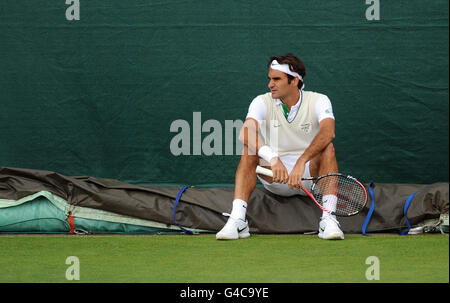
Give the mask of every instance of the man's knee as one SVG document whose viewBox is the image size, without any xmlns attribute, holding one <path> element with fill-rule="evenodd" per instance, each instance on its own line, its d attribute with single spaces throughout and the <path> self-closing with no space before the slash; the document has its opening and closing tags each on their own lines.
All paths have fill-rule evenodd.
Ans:
<svg viewBox="0 0 450 303">
<path fill-rule="evenodd" d="M 334 143 L 329 143 L 323 151 L 322 154 L 323 155 L 330 157 L 335 157 L 335 148 L 333 144 Z"/>
<path fill-rule="evenodd" d="M 255 166 L 256 167 L 259 161 L 259 158 L 256 152 L 252 151 L 245 145 L 241 155 L 240 162 L 240 164 L 245 165 Z"/>
<path fill-rule="evenodd" d="M 258 165 L 259 161 L 259 157 L 256 155 L 246 155 L 242 154 L 240 160 L 240 165 L 243 165 L 257 168 L 255 167 Z"/>
<path fill-rule="evenodd" d="M 311 158 L 310 164 L 310 168 L 309 168 L 311 176 L 315 176 L 319 175 L 321 169 L 324 165 L 324 163 L 330 163 L 330 161 L 335 162 L 336 160 L 335 149 L 333 143 L 329 143 L 322 151 L 322 152 L 312 159 Z"/>
</svg>

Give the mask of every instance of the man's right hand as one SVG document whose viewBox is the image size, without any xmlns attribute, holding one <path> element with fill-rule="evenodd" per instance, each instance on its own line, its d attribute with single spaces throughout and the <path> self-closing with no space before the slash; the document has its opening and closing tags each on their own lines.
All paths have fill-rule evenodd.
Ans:
<svg viewBox="0 0 450 303">
<path fill-rule="evenodd" d="M 278 183 L 287 183 L 289 179 L 289 176 L 286 168 L 282 162 L 281 161 L 279 157 L 275 157 L 270 160 L 271 168 L 271 169 L 273 173 L 273 182 Z"/>
</svg>

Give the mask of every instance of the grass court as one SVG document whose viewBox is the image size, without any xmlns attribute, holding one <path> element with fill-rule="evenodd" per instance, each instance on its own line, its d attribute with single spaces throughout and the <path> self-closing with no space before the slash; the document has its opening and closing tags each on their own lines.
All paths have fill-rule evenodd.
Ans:
<svg viewBox="0 0 450 303">
<path fill-rule="evenodd" d="M 440 283 L 449 283 L 449 235 L 434 234 L 401 236 L 395 234 L 372 234 L 372 238 L 356 234 L 347 234 L 344 241 L 328 241 L 320 239 L 315 235 L 269 235 L 253 234 L 250 238 L 233 241 L 217 241 L 214 234 L 192 235 L 90 235 L 86 236 L 48 235 L 0 235 L 0 282 L 5 283 L 13 282 L 30 283 L 38 282 L 59 283 L 98 283 L 246 283 Z M 66 280 L 66 272 L 72 263 L 65 264 L 68 256 L 76 256 L 79 261 L 80 280 Z M 365 261 L 374 255 L 379 261 L 379 280 L 368 280 L 365 275 L 375 263 Z"/>
</svg>

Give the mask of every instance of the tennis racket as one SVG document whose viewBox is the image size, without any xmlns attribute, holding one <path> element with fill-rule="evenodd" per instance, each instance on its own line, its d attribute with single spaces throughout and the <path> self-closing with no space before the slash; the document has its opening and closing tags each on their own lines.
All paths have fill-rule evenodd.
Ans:
<svg viewBox="0 0 450 303">
<path fill-rule="evenodd" d="M 300 185 L 300 187 L 321 209 L 333 215 L 344 217 L 348 217 L 358 214 L 364 207 L 367 201 L 367 193 L 365 188 L 358 180 L 351 176 L 338 173 L 332 173 L 317 177 L 302 178 L 302 180 L 309 180 L 313 181 L 311 188 L 311 192 Z M 273 172 L 269 169 L 257 166 L 255 173 L 273 177 Z"/>
</svg>

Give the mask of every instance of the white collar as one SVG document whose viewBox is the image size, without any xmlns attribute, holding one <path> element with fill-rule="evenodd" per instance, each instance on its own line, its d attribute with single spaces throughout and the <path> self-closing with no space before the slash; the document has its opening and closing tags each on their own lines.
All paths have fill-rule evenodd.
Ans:
<svg viewBox="0 0 450 303">
<path fill-rule="evenodd" d="M 302 100 L 302 95 L 303 91 L 301 90 L 299 90 L 300 93 L 299 98 L 297 102 L 294 106 L 291 107 L 291 111 L 294 108 L 299 108 L 300 105 Z M 284 103 L 279 99 L 275 99 L 276 106 L 277 105 L 281 105 Z"/>
</svg>

